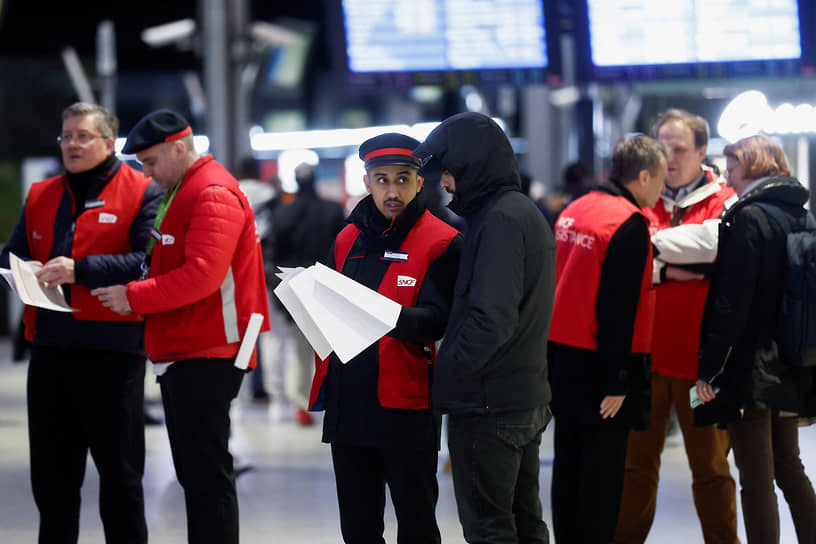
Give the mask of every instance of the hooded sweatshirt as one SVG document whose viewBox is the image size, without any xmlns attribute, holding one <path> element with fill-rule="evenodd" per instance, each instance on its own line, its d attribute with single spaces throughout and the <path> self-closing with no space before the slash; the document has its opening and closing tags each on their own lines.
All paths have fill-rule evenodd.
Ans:
<svg viewBox="0 0 816 544">
<path fill-rule="evenodd" d="M 444 411 L 458 414 L 520 411 L 546 405 L 551 397 L 547 376 L 546 346 L 553 304 L 555 277 L 555 242 L 549 225 L 532 201 L 520 192 L 520 180 L 516 159 L 509 141 L 499 126 L 488 117 L 481 114 L 463 112 L 442 122 L 413 153 L 425 159 L 420 174 L 431 180 L 447 170 L 455 179 L 456 191 L 448 207 L 468 222 L 451 313 L 437 360 L 432 396 L 436 405 Z"/>
</svg>

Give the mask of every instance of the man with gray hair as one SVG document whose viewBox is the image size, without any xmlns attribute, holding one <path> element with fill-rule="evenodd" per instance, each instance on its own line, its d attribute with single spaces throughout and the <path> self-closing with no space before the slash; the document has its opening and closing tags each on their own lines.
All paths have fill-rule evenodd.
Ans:
<svg viewBox="0 0 816 544">
<path fill-rule="evenodd" d="M 612 540 L 620 507 L 628 429 L 648 426 L 650 358 L 654 296 L 652 285 L 652 252 L 648 223 L 642 209 L 655 206 L 664 188 L 670 151 L 662 144 L 642 134 L 618 143 L 615 147 L 608 182 L 569 204 L 556 220 L 556 290 L 548 350 L 553 413 L 555 421 L 552 497 L 553 531 L 557 542 L 607 543 Z"/>
<path fill-rule="evenodd" d="M 107 543 L 147 543 L 142 483 L 145 455 L 143 410 L 145 357 L 143 344 L 144 324 L 139 315 L 122 316 L 104 307 L 89 291 L 94 288 L 136 280 L 162 192 L 141 173 L 120 162 L 113 151 L 119 120 L 101 106 L 78 102 L 64 110 L 59 143 L 66 173 L 31 185 L 20 221 L 0 257 L 0 266 L 9 267 L 9 254 L 43 264 L 37 273 L 38 281 L 49 290 L 61 285 L 68 303 L 78 311 L 70 314 L 27 306 L 24 313 L 25 335 L 32 343 L 28 382 L 28 411 L 32 490 L 40 514 L 39 543 L 77 542 L 79 531 L 80 495 L 89 450 L 100 475 L 99 509 Z"/>
</svg>

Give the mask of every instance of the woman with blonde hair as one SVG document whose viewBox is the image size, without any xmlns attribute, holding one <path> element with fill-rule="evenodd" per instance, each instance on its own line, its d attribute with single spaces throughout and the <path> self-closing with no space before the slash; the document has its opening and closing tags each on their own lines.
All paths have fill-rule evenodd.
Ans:
<svg viewBox="0 0 816 544">
<path fill-rule="evenodd" d="M 760 135 L 743 139 L 725 148 L 728 183 L 740 198 L 725 214 L 720 224 L 717 260 L 703 318 L 696 393 L 703 404 L 696 411 L 697 422 L 727 425 L 739 474 L 743 515 L 749 544 L 779 543 L 779 515 L 774 483 L 781 489 L 789 506 L 799 543 L 816 544 L 816 496 L 800 459 L 798 441 L 798 416 L 813 416 L 815 368 L 792 365 L 781 358 L 774 338 L 786 262 L 785 232 L 773 217 L 768 215 L 768 206 L 781 210 L 795 231 L 803 229 L 808 213 L 804 207 L 810 193 L 792 176 L 782 149 L 768 137 Z"/>
</svg>

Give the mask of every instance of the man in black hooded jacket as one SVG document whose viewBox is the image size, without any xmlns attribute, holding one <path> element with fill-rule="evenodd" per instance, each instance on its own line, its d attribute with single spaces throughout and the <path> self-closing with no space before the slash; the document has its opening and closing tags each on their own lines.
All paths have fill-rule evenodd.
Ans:
<svg viewBox="0 0 816 544">
<path fill-rule="evenodd" d="M 545 543 L 550 541 L 539 498 L 539 447 L 541 434 L 550 419 L 546 348 L 553 302 L 555 277 L 555 243 L 549 224 L 530 199 L 520 192 L 520 179 L 515 155 L 502 129 L 488 117 L 477 113 L 462 113 L 443 121 L 414 152 L 425 159 L 421 173 L 427 177 L 441 177 L 440 183 L 453 197 L 448 207 L 469 222 L 458 273 L 452 310 L 439 356 L 433 387 L 433 399 L 437 407 L 450 414 L 448 438 L 459 517 L 468 543 L 497 542 Z"/>
</svg>

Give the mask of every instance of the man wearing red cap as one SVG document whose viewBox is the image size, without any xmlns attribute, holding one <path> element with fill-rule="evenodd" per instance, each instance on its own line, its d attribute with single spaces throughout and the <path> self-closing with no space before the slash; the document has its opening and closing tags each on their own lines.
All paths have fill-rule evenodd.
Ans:
<svg viewBox="0 0 816 544">
<path fill-rule="evenodd" d="M 430 380 L 435 357 L 434 342 L 442 336 L 448 318 L 461 244 L 461 234 L 427 211 L 422 178 L 416 174 L 421 162 L 411 152 L 420 142 L 403 134 L 389 133 L 369 139 L 360 146 L 359 155 L 366 165 L 365 185 L 369 193 L 351 212 L 348 224 L 337 237 L 328 257 L 329 265 L 345 275 L 403 305 L 396 328 L 345 365 L 334 356 L 318 362 L 310 402 L 312 410 L 325 410 L 323 441 L 331 444 L 343 538 L 346 543 L 383 542 L 385 489 L 387 483 L 398 520 L 398 543 L 439 543 L 441 539 L 435 516 L 438 488 L 436 476 L 440 421 L 430 404 Z"/>
<path fill-rule="evenodd" d="M 232 460 L 228 447 L 230 424 L 229 410 L 245 372 L 234 363 L 252 314 L 260 314 L 264 320 L 261 330 L 268 330 L 268 311 L 262 257 L 252 208 L 232 175 L 210 156 L 199 157 L 194 148 L 192 130 L 185 119 L 172 111 L 160 110 L 143 117 L 130 132 L 123 153 L 135 153 L 144 166 L 144 172 L 169 192 L 159 208 L 153 230 L 153 242 L 148 247 L 142 280 L 92 291 L 106 306 L 123 315 L 136 314 L 145 315 L 145 345 L 159 379 L 174 464 L 185 494 L 189 543 L 238 543 L 238 508 Z M 247 365 L 255 367 L 255 353 Z"/>
</svg>

